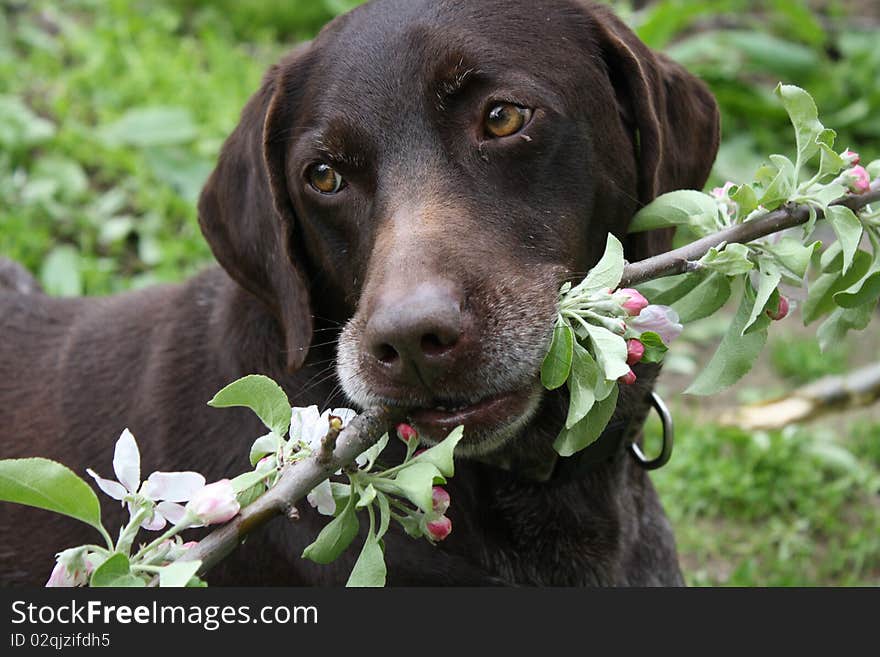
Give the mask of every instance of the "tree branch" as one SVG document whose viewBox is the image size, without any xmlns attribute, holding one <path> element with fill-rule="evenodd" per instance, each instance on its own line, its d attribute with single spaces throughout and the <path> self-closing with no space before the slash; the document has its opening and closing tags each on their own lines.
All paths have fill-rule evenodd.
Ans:
<svg viewBox="0 0 880 657">
<path fill-rule="evenodd" d="M 746 243 L 771 234 L 806 223 L 809 218 L 809 210 L 807 205 L 786 205 L 781 208 L 747 222 L 733 226 L 717 233 L 712 234 L 677 249 L 633 263 L 626 265 L 620 287 L 631 287 L 649 280 L 693 271 L 694 262 L 700 259 L 712 248 L 724 243 Z M 880 179 L 874 181 L 869 192 L 862 194 L 849 194 L 832 202 L 832 205 L 843 205 L 854 211 L 860 210 L 872 202 L 880 201 Z M 822 218 L 823 214 L 820 210 L 818 217 Z"/>
<path fill-rule="evenodd" d="M 828 376 L 797 389 L 783 397 L 745 406 L 720 414 L 719 423 L 726 426 L 734 426 L 747 430 L 764 430 L 779 429 L 789 424 L 798 422 L 802 423 L 832 412 L 870 405 L 880 400 L 880 361 L 841 376 Z"/>
<path fill-rule="evenodd" d="M 202 560 L 199 573 L 203 574 L 231 553 L 248 534 L 278 515 L 296 516 L 295 504 L 319 484 L 341 468 L 353 463 L 355 458 L 375 444 L 391 425 L 402 419 L 402 410 L 379 407 L 369 409 L 355 417 L 343 431 L 337 433 L 331 428 L 335 441 L 335 447 L 329 459 L 322 449 L 302 461 L 285 466 L 277 483 L 261 497 L 246 507 L 228 523 L 213 531 L 186 552 L 179 561 Z"/>
</svg>

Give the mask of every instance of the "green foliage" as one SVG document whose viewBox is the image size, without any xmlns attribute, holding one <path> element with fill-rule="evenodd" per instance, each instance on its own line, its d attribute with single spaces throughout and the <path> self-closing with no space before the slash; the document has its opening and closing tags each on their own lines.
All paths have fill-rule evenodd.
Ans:
<svg viewBox="0 0 880 657">
<path fill-rule="evenodd" d="M 146 587 L 144 580 L 131 574 L 130 561 L 126 555 L 121 553 L 114 553 L 93 571 L 90 581 L 90 586 L 96 588 L 125 588 Z"/>
<path fill-rule="evenodd" d="M 34 507 L 69 516 L 90 525 L 103 532 L 100 507 L 97 497 L 89 485 L 66 467 L 48 459 L 39 458 L 0 460 L 0 500 Z"/>
<path fill-rule="evenodd" d="M 291 406 L 286 395 L 279 385 L 269 378 L 262 375 L 250 375 L 233 382 L 218 392 L 208 404 L 214 408 L 244 407 L 251 408 L 269 430 L 277 436 L 284 436 L 288 431 L 291 421 Z M 252 461 L 254 455 L 252 447 Z"/>
<path fill-rule="evenodd" d="M 844 373 L 848 370 L 847 345 L 843 343 L 834 344 L 827 353 L 823 353 L 815 337 L 800 338 L 787 334 L 770 341 L 769 350 L 772 365 L 777 374 L 796 384 L 803 384 L 824 376 Z"/>
<path fill-rule="evenodd" d="M 875 499 L 880 480 L 880 424 L 863 421 L 841 425 L 841 418 L 832 419 L 829 427 L 791 428 L 778 432 L 748 432 L 692 418 L 678 410 L 676 454 L 668 466 L 652 475 L 675 530 L 689 584 L 747 586 L 876 585 L 880 561 L 880 512 Z M 649 435 L 659 434 L 659 427 L 649 427 Z"/>
<path fill-rule="evenodd" d="M 711 395 L 730 386 L 751 370 L 753 364 L 763 348 L 767 338 L 767 324 L 760 329 L 745 335 L 743 333 L 751 315 L 752 310 L 756 305 L 754 296 L 747 291 L 736 315 L 715 354 L 699 375 L 691 384 L 686 392 L 699 395 Z"/>
<path fill-rule="evenodd" d="M 163 567 L 159 570 L 160 587 L 180 588 L 188 586 L 191 581 L 196 575 L 202 563 L 199 559 L 192 561 L 178 561 Z"/>
<path fill-rule="evenodd" d="M 359 526 L 356 514 L 354 497 L 350 496 L 348 502 L 340 513 L 322 529 L 315 541 L 304 550 L 302 557 L 320 564 L 329 564 L 336 560 L 349 546 L 357 534 Z"/>
<path fill-rule="evenodd" d="M 843 146 L 875 144 L 880 136 L 880 87 L 877 83 L 877 72 L 880 68 L 880 51 L 876 47 L 878 30 L 858 14 L 875 12 L 870 3 L 854 3 L 847 14 L 849 4 L 823 5 L 825 16 L 820 16 L 799 0 L 777 0 L 759 3 L 753 0 L 659 0 L 628 16 L 638 35 L 651 46 L 660 48 L 708 83 L 720 106 L 725 137 L 715 167 L 714 182 L 747 179 L 769 153 L 785 152 L 789 147 L 786 132 L 787 117 L 771 95 L 777 79 L 791 80 L 808 90 L 838 132 L 837 142 Z M 617 2 L 614 6 L 621 8 L 627 5 Z"/>
<path fill-rule="evenodd" d="M 20 11 L 0 10 L 8 56 L 0 60 L 0 254 L 20 261 L 41 277 L 49 292 L 61 294 L 101 294 L 187 277 L 211 259 L 198 227 L 194 201 L 216 158 L 221 143 L 236 124 L 240 110 L 284 45 L 267 41 L 252 45 L 231 43 L 225 35 L 226 18 L 208 9 L 184 16 L 167 3 L 114 2 L 26 3 Z"/>
</svg>

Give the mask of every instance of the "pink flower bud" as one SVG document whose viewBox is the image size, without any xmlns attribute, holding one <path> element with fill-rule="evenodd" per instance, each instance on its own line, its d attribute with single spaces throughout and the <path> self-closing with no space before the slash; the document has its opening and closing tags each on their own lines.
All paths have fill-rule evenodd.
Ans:
<svg viewBox="0 0 880 657">
<path fill-rule="evenodd" d="M 649 305 L 648 300 L 641 294 L 637 290 L 629 288 L 625 288 L 618 291 L 615 295 L 619 298 L 624 297 L 629 297 L 620 306 L 631 316 L 638 316 L 644 308 Z"/>
<path fill-rule="evenodd" d="M 726 198 L 730 189 L 735 186 L 735 182 L 727 181 L 723 187 L 717 187 L 713 189 L 711 193 L 715 198 L 720 199 Z"/>
<path fill-rule="evenodd" d="M 790 301 L 784 296 L 780 294 L 779 303 L 776 311 L 767 310 L 766 313 L 772 320 L 777 321 L 781 320 L 788 316 L 790 309 Z"/>
<path fill-rule="evenodd" d="M 443 488 L 439 486 L 434 486 L 432 492 L 433 511 L 437 514 L 442 516 L 449 507 L 450 503 L 450 497 L 447 491 Z"/>
<path fill-rule="evenodd" d="M 850 172 L 854 178 L 850 186 L 853 191 L 857 193 L 864 193 L 870 191 L 870 177 L 866 169 L 861 166 L 854 166 Z"/>
<path fill-rule="evenodd" d="M 450 519 L 445 516 L 441 516 L 440 518 L 426 523 L 426 529 L 430 537 L 435 541 L 442 541 L 448 537 L 452 530 L 452 524 Z"/>
<path fill-rule="evenodd" d="M 836 183 L 841 184 L 848 188 L 852 192 L 861 194 L 870 190 L 870 176 L 865 168 L 861 166 L 854 166 L 844 172 L 833 181 Z"/>
<path fill-rule="evenodd" d="M 631 366 L 641 361 L 645 352 L 645 347 L 638 339 L 631 339 L 627 341 L 627 364 Z"/>
<path fill-rule="evenodd" d="M 75 587 L 84 586 L 88 583 L 91 570 L 90 564 L 86 563 L 86 568 L 77 570 L 71 572 L 62 562 L 57 562 L 54 567 L 49 579 L 44 587 Z"/>
<path fill-rule="evenodd" d="M 626 385 L 631 385 L 636 382 L 637 378 L 634 372 L 631 369 L 627 374 L 619 378 L 618 381 Z"/>
<path fill-rule="evenodd" d="M 186 511 L 193 515 L 204 525 L 220 524 L 228 521 L 238 514 L 240 506 L 230 480 L 224 479 L 205 486 L 196 492 L 186 506 Z"/>
<path fill-rule="evenodd" d="M 411 426 L 402 422 L 401 424 L 398 424 L 396 428 L 398 437 L 404 442 L 407 443 L 413 438 L 418 436 L 417 431 Z"/>
<path fill-rule="evenodd" d="M 839 155 L 849 166 L 859 165 L 861 160 L 859 154 L 849 149 L 848 149 Z"/>
</svg>

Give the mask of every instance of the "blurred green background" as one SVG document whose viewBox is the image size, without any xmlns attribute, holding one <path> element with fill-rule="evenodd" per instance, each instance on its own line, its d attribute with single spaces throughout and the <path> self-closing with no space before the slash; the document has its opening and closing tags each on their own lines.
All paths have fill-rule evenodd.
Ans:
<svg viewBox="0 0 880 657">
<path fill-rule="evenodd" d="M 327 20 L 359 3 L 349 0 L 291 0 L 281 3 L 246 0 L 67 0 L 63 3 L 0 1 L 0 253 L 24 263 L 53 295 L 103 294 L 184 278 L 212 260 L 198 229 L 194 203 L 222 143 L 266 68 L 294 43 L 315 33 Z M 707 356 L 727 322 L 717 317 L 690 326 L 665 371 L 660 390 L 668 394 L 680 426 L 673 463 L 653 476 L 676 530 L 687 580 L 695 585 L 880 585 L 880 413 L 870 409 L 779 432 L 748 432 L 716 425 L 719 409 L 779 394 L 799 383 L 878 359 L 880 343 L 874 334 L 853 337 L 829 354 L 820 354 L 812 335 L 793 318 L 776 328 L 761 364 L 731 394 L 698 403 L 677 394 Z M 791 129 L 771 91 L 779 80 L 805 87 L 817 101 L 824 123 L 838 131 L 838 147 L 852 146 L 868 160 L 880 157 L 880 4 L 875 0 L 825 1 L 667 0 L 652 2 L 614 2 L 615 8 L 648 44 L 669 53 L 709 83 L 722 108 L 724 140 L 710 184 L 750 178 L 766 154 L 791 151 Z"/>
</svg>

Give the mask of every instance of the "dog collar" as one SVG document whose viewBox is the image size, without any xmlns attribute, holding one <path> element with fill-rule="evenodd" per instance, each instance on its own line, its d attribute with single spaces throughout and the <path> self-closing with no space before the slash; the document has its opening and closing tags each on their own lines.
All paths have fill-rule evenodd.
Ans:
<svg viewBox="0 0 880 657">
<path fill-rule="evenodd" d="M 486 465 L 509 472 L 524 481 L 547 486 L 562 485 L 583 480 L 594 470 L 604 465 L 618 454 L 622 446 L 628 442 L 628 451 L 642 469 L 655 470 L 666 464 L 671 457 L 673 445 L 673 424 L 671 414 L 662 399 L 652 391 L 650 400 L 652 408 L 657 411 L 662 423 L 662 445 L 659 455 L 652 459 L 646 458 L 637 441 L 638 433 L 644 423 L 648 412 L 631 414 L 625 419 L 612 421 L 592 444 L 570 457 L 560 457 L 549 445 L 539 454 L 529 449 L 512 458 L 508 454 L 501 458 L 492 454 L 473 458 Z"/>
</svg>

